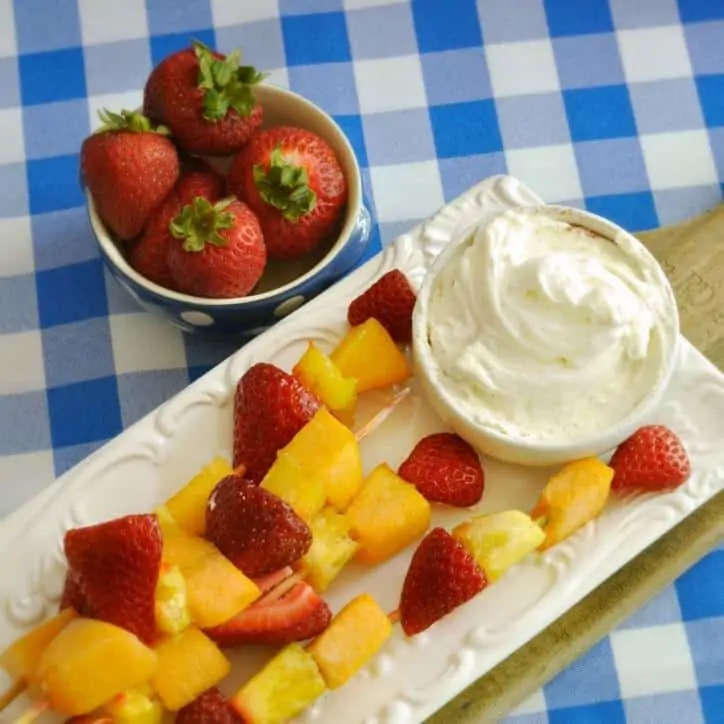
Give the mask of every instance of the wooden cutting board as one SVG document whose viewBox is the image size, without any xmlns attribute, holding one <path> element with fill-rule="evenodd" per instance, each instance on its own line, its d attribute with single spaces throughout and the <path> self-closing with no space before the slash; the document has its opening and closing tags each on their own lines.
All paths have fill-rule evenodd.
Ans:
<svg viewBox="0 0 724 724">
<path fill-rule="evenodd" d="M 567 613 L 428 719 L 428 724 L 478 724 L 496 722 L 569 665 L 724 540 L 724 495 L 723 491 L 683 521 L 597 588 Z M 682 332 L 686 338 L 724 371 L 724 203 L 708 212 L 688 222 L 637 234 L 662 265 L 673 285 L 680 311 Z"/>
</svg>

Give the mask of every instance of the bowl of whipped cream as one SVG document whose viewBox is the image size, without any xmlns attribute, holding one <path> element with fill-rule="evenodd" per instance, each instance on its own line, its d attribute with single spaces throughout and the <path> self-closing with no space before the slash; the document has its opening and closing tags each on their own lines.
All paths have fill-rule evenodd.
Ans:
<svg viewBox="0 0 724 724">
<path fill-rule="evenodd" d="M 612 450 L 650 417 L 665 393 L 675 365 L 679 333 L 679 316 L 673 291 L 659 263 L 635 237 L 607 219 L 573 208 L 545 205 L 510 209 L 451 245 L 440 255 L 424 282 L 413 316 L 413 349 L 417 375 L 428 400 L 442 420 L 481 452 L 504 461 L 531 466 L 553 465 Z"/>
</svg>

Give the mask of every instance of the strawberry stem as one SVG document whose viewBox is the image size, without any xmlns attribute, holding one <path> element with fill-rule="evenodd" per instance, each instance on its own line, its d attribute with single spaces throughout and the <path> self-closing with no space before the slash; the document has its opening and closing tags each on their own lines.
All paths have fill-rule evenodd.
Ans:
<svg viewBox="0 0 724 724">
<path fill-rule="evenodd" d="M 308 184 L 308 175 L 306 169 L 286 161 L 279 145 L 271 152 L 269 166 L 267 170 L 261 165 L 255 165 L 253 169 L 254 182 L 262 199 L 267 203 L 280 211 L 287 220 L 295 222 L 315 208 L 317 199 L 316 194 Z"/>
<path fill-rule="evenodd" d="M 214 204 L 202 197 L 197 197 L 189 204 L 185 205 L 169 225 L 169 231 L 174 237 L 183 241 L 183 249 L 188 252 L 201 252 L 208 243 L 220 247 L 226 246 L 226 240 L 221 236 L 220 231 L 233 227 L 235 220 L 233 215 L 225 210 L 233 202 L 232 198 L 224 199 Z"/>
<path fill-rule="evenodd" d="M 144 133 L 156 133 L 160 135 L 168 136 L 170 132 L 168 128 L 162 125 L 154 126 L 149 119 L 141 113 L 136 111 L 121 110 L 120 113 L 113 112 L 106 109 L 102 109 L 97 112 L 102 124 L 94 133 L 101 133 L 115 131 L 122 131 Z"/>
<path fill-rule="evenodd" d="M 198 87 L 204 91 L 203 116 L 205 120 L 214 123 L 226 117 L 229 110 L 232 109 L 244 117 L 249 117 L 256 104 L 254 87 L 266 77 L 252 66 L 239 66 L 240 51 L 234 51 L 224 58 L 216 58 L 208 47 L 199 41 L 193 39 L 192 44 L 199 64 Z"/>
<path fill-rule="evenodd" d="M 388 618 L 393 625 L 399 622 L 400 618 L 399 608 L 394 610 L 388 614 Z"/>
</svg>

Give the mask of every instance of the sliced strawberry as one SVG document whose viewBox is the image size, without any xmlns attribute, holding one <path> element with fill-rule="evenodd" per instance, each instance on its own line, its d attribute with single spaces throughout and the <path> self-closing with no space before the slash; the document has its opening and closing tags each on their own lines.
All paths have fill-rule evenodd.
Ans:
<svg viewBox="0 0 724 724">
<path fill-rule="evenodd" d="M 262 595 L 272 590 L 282 582 L 290 578 L 294 572 L 292 568 L 287 566 L 279 570 L 253 579 L 260 591 Z"/>
<path fill-rule="evenodd" d="M 470 445 L 457 435 L 452 433 L 436 433 L 428 436 L 419 441 L 407 459 L 401 464 L 398 473 L 402 478 L 416 486 L 419 492 L 429 500 L 459 507 L 468 507 L 476 504 L 481 500 L 484 490 L 484 473 L 478 455 Z"/>
<path fill-rule="evenodd" d="M 416 295 L 405 275 L 398 269 L 393 269 L 385 274 L 350 304 L 348 310 L 348 323 L 352 326 L 357 326 L 373 316 L 387 329 L 393 339 L 401 343 L 409 343 L 412 338 L 412 315 L 416 300 Z"/>
<path fill-rule="evenodd" d="M 328 626 L 332 618 L 332 614 L 326 602 L 305 581 L 297 581 L 290 590 L 280 597 L 275 597 L 273 593 L 260 599 L 231 620 L 205 632 L 222 647 L 245 645 L 284 645 L 288 643 L 310 639 L 322 633 Z"/>
<path fill-rule="evenodd" d="M 423 538 L 412 558 L 404 581 L 399 610 L 402 628 L 409 637 L 424 631 L 446 615 L 478 594 L 488 584 L 485 575 L 465 547 L 442 528 L 435 528 Z"/>
<path fill-rule="evenodd" d="M 239 476 L 231 475 L 219 482 L 209 498 L 206 521 L 206 537 L 247 576 L 258 577 L 275 572 L 298 561 L 309 549 L 312 539 L 310 528 L 287 503 L 263 488 L 251 484 Z"/>
<path fill-rule="evenodd" d="M 155 638 L 155 593 L 160 570 L 162 549 L 162 534 L 155 515 L 130 515 L 101 524 L 69 530 L 65 535 L 64 546 L 70 572 L 77 583 L 81 593 L 96 618 L 121 627 L 134 634 L 148 644 Z"/>
<path fill-rule="evenodd" d="M 295 378 L 272 364 L 259 363 L 252 366 L 242 377 L 237 386 L 234 404 L 234 467 L 244 464 L 247 479 L 254 483 L 260 483 L 275 460 L 278 450 L 287 445 L 296 434 L 314 415 L 321 406 L 321 402 Z"/>
<path fill-rule="evenodd" d="M 193 701 L 178 711 L 175 718 L 175 724 L 243 724 L 243 720 L 231 706 L 219 689 L 215 687 L 204 692 Z"/>
<path fill-rule="evenodd" d="M 691 464 L 683 443 L 673 431 L 662 425 L 652 425 L 640 428 L 617 448 L 609 464 L 614 470 L 612 489 L 619 492 L 634 491 L 649 492 L 674 489 L 687 481 L 691 473 Z"/>
</svg>

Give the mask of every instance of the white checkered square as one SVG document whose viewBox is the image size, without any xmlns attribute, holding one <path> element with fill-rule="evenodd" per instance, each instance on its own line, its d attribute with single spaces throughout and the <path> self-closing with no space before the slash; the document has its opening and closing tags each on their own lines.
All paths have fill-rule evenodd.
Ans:
<svg viewBox="0 0 724 724">
<path fill-rule="evenodd" d="M 215 27 L 233 26 L 238 24 L 270 19 L 279 17 L 280 13 L 278 0 L 256 0 L 244 2 L 229 2 L 229 0 L 210 0 L 213 20 Z"/>
<path fill-rule="evenodd" d="M 486 45 L 485 49 L 492 87 L 495 95 L 500 97 L 549 92 L 560 88 L 553 50 L 549 39 L 524 42 L 507 43 Z"/>
<path fill-rule="evenodd" d="M 34 256 L 30 218 L 26 216 L 0 218 L 0 239 L 12 240 L 12 243 L 5 243 L 3 247 L 2 258 L 0 265 L 0 278 L 31 273 L 34 271 Z"/>
<path fill-rule="evenodd" d="M 116 42 L 127 39 L 146 37 L 149 31 L 148 26 L 145 0 L 123 0 L 123 2 L 98 2 L 98 0 L 78 0 L 78 6 L 80 17 L 83 41 L 85 45 Z"/>
<path fill-rule="evenodd" d="M 718 176 L 708 136 L 705 130 L 689 131 L 644 135 L 640 139 L 641 145 L 652 190 L 656 190 L 692 186 L 702 186 L 718 183 Z"/>
<path fill-rule="evenodd" d="M 41 334 L 37 329 L 31 331 L 0 335 L 0 367 L 2 371 L 0 378 L 0 395 L 14 394 L 44 389 L 46 385 Z"/>
<path fill-rule="evenodd" d="M 17 51 L 13 5 L 13 0 L 0 0 L 0 57 L 14 56 Z"/>
<path fill-rule="evenodd" d="M 420 60 L 418 55 L 358 61 L 354 63 L 354 69 L 360 107 L 362 114 L 413 108 L 421 108 L 426 106 L 426 96 Z"/>
<path fill-rule="evenodd" d="M 0 456 L 0 519 L 16 510 L 46 489 L 55 476 L 53 454 L 50 450 L 29 453 L 4 456 Z"/>
<path fill-rule="evenodd" d="M 115 364 L 117 374 L 156 370 L 181 368 L 186 366 L 185 350 L 181 332 L 156 316 L 142 312 L 110 316 L 109 319 Z"/>
<path fill-rule="evenodd" d="M 372 167 L 370 172 L 378 220 L 382 222 L 400 221 L 426 217 L 435 212 L 445 203 L 438 165 L 435 160 L 415 163 Z"/>
<path fill-rule="evenodd" d="M 89 120 L 91 130 L 97 129 L 101 124 L 98 115 L 98 111 L 105 108 L 117 112 L 122 109 L 132 110 L 141 107 L 143 103 L 143 89 L 122 93 L 110 94 L 101 94 L 88 97 Z"/>
<path fill-rule="evenodd" d="M 619 48 L 626 78 L 629 82 L 639 82 L 691 76 L 692 71 L 683 30 L 680 26 L 657 27 L 618 31 Z"/>
<path fill-rule="evenodd" d="M 546 201 L 551 203 L 579 199 L 583 195 L 573 147 L 569 144 L 527 149 L 512 149 L 505 152 L 509 172 L 527 184 Z"/>
<path fill-rule="evenodd" d="M 14 107 L 12 108 L 0 109 L 0 143 L 0 164 L 23 162 L 25 161 L 25 150 L 22 111 L 21 108 Z"/>
</svg>

